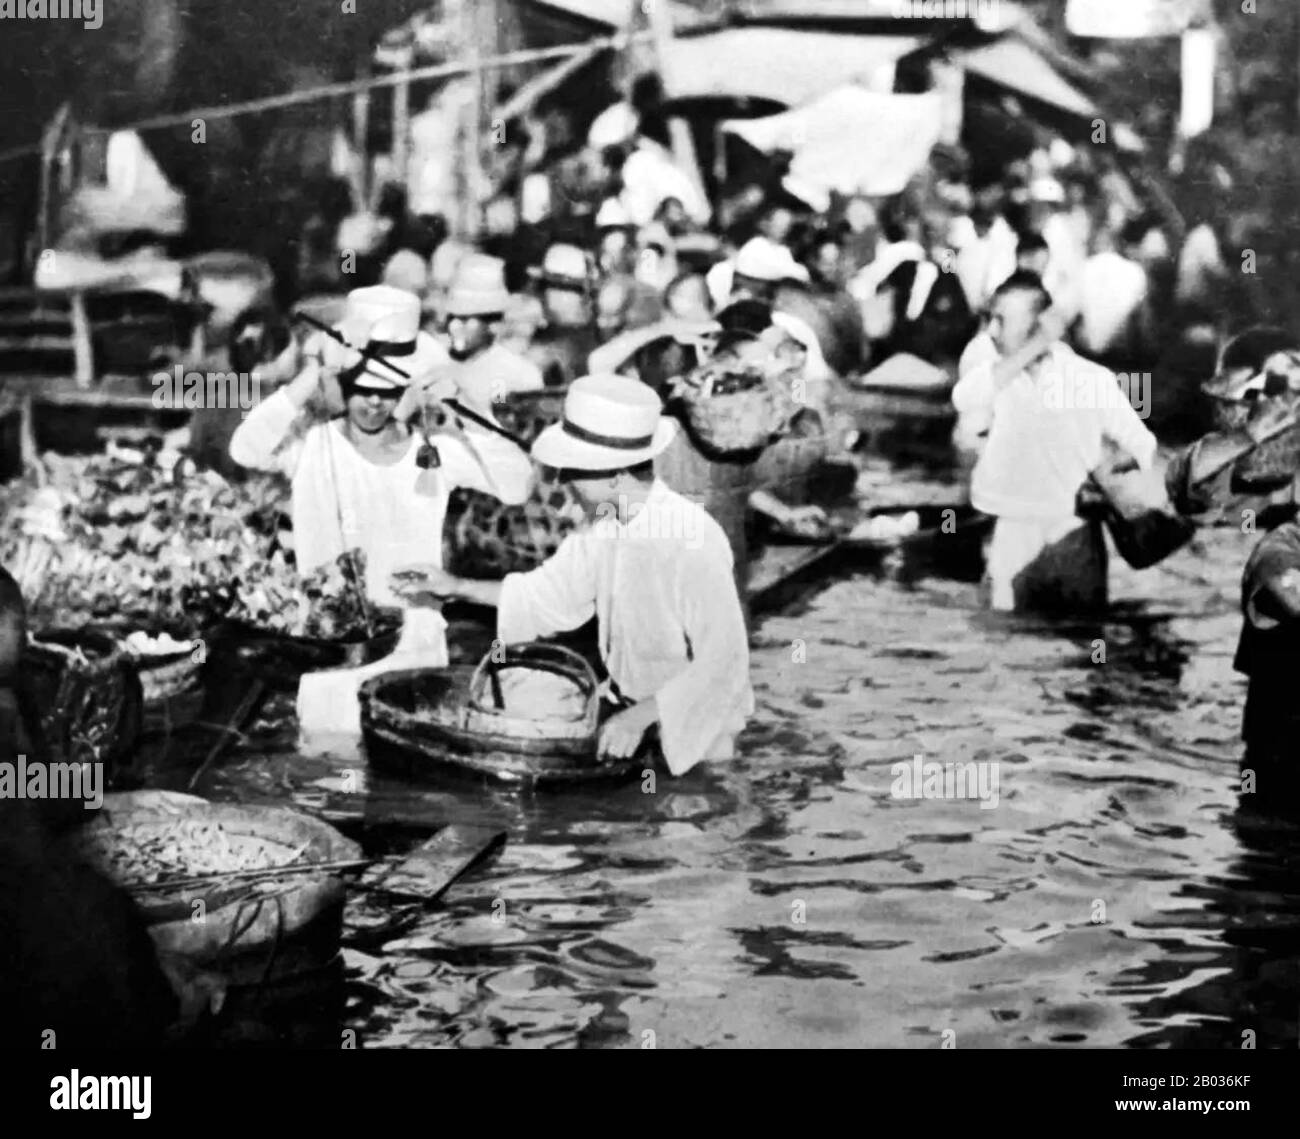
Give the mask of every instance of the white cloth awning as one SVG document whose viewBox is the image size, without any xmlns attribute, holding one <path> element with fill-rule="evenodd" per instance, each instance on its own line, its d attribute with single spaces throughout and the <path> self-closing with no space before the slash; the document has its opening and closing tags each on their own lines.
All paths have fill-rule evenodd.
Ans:
<svg viewBox="0 0 1300 1139">
<path fill-rule="evenodd" d="M 858 82 L 870 87 L 876 79 L 886 91 L 892 86 L 893 64 L 927 41 L 914 35 L 876 36 L 793 30 L 773 27 L 744 27 L 674 39 L 664 62 L 664 86 L 671 99 L 711 97 L 764 98 L 790 106 L 802 104 L 844 84 Z"/>
<path fill-rule="evenodd" d="M 726 121 L 722 128 L 742 138 L 764 153 L 785 149 L 794 155 L 789 174 L 798 182 L 844 193 L 888 195 L 900 192 L 915 173 L 923 167 L 940 136 L 942 121 L 942 99 L 938 94 L 896 95 L 846 85 L 796 109 L 760 119 Z"/>
<path fill-rule="evenodd" d="M 1040 53 L 1023 40 L 1008 36 L 981 47 L 955 52 L 953 60 L 967 71 L 1018 93 L 1083 117 L 1093 117 L 1100 113 L 1095 103 L 1062 77 Z"/>
</svg>

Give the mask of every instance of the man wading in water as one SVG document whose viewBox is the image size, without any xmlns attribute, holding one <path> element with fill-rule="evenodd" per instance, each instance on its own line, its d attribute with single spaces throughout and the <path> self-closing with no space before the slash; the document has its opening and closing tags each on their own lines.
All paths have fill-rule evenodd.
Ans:
<svg viewBox="0 0 1300 1139">
<path fill-rule="evenodd" d="M 961 378 L 952 393 L 962 435 L 989 435 L 971 477 L 971 503 L 997 520 L 985 555 L 992 609 L 1099 610 L 1107 602 L 1107 561 L 1101 523 L 1076 516 L 1076 499 L 1081 486 L 1102 462 L 1106 439 L 1128 453 L 1144 471 L 1152 468 L 1158 443 L 1121 392 L 1113 373 L 1080 357 L 1060 340 L 1065 324 L 1050 308 L 1050 298 L 1039 277 L 1019 270 L 996 290 L 991 305 L 988 332 L 999 358 L 976 367 Z"/>
<path fill-rule="evenodd" d="M 650 728 L 657 727 L 666 766 L 677 776 L 704 759 L 731 758 L 735 737 L 753 710 L 746 629 L 733 576 L 730 547 L 720 526 L 704 511 L 654 478 L 652 460 L 674 440 L 675 423 L 662 416 L 660 399 L 643 383 L 614 374 L 577 379 L 566 394 L 563 422 L 547 428 L 532 446 L 534 460 L 559 471 L 583 509 L 587 523 L 566 537 L 553 557 L 532 572 L 510 574 L 501 582 L 459 579 L 434 566 L 416 566 L 394 581 L 394 589 L 414 601 L 429 595 L 497 607 L 499 641 L 515 645 L 580 627 L 595 615 L 612 697 L 625 706 L 602 724 L 598 752 L 611 760 L 634 756 Z"/>
</svg>

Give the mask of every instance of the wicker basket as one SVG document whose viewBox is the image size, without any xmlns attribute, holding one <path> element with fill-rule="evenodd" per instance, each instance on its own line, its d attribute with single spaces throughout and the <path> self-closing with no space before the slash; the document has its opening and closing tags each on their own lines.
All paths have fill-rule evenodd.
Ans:
<svg viewBox="0 0 1300 1139">
<path fill-rule="evenodd" d="M 260 884 L 235 878 L 168 890 L 152 889 L 136 899 L 158 951 L 186 958 L 201 968 L 216 970 L 229 985 L 277 983 L 328 963 L 339 950 L 346 886 L 324 870 L 319 874 L 306 873 Z M 191 858 L 212 856 L 212 842 L 228 852 L 253 851 L 267 866 L 358 859 L 359 847 L 328 825 L 292 808 L 219 804 L 174 792 L 144 791 L 106 796 L 103 811 L 72 840 L 77 855 L 123 886 L 136 852 L 168 851 L 184 880 L 184 866 Z M 194 921 L 195 899 L 205 902 L 205 920 Z"/>
<path fill-rule="evenodd" d="M 501 662 L 488 657 L 476 667 L 403 670 L 380 675 L 362 684 L 359 694 L 368 758 L 376 768 L 407 778 L 427 779 L 458 775 L 525 784 L 572 784 L 623 778 L 647 765 L 645 747 L 630 759 L 601 764 L 596 755 L 598 726 L 602 709 L 594 673 L 587 661 L 577 654 L 558 645 L 532 644 L 508 648 Z M 528 669 L 564 677 L 582 692 L 584 704 L 581 715 L 534 718 L 498 708 L 493 693 L 492 672 L 504 673 L 512 669 Z"/>
<path fill-rule="evenodd" d="M 683 378 L 678 387 L 691 433 L 704 449 L 719 455 L 743 453 L 761 449 L 782 431 L 789 419 L 790 409 L 781 398 L 776 382 L 761 370 L 754 368 L 720 368 L 715 365 L 707 365 Z"/>
<path fill-rule="evenodd" d="M 141 731 L 143 701 L 139 677 L 113 637 L 94 630 L 46 630 L 34 637 L 25 654 L 25 685 L 35 702 L 45 739 L 54 761 L 104 763 L 110 782 L 133 753 Z"/>
</svg>

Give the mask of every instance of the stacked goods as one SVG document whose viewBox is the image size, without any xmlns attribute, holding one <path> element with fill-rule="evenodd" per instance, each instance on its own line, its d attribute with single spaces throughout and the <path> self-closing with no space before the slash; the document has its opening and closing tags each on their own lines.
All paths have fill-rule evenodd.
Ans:
<svg viewBox="0 0 1300 1139">
<path fill-rule="evenodd" d="M 191 639 L 233 605 L 240 580 L 266 564 L 277 546 L 276 525 L 284 497 L 284 487 L 268 477 L 235 487 L 213 472 L 201 472 L 167 457 L 119 450 L 88 457 L 45 456 L 29 478 L 0 491 L 0 562 L 20 567 L 33 627 L 112 620 Z"/>
<path fill-rule="evenodd" d="M 325 640 L 350 638 L 371 623 L 363 597 L 364 556 L 355 549 L 301 581 L 282 537 L 287 488 L 281 479 L 259 475 L 237 485 L 169 454 L 116 450 L 89 457 L 46 456 L 30 478 L 0 491 L 0 562 L 13 571 L 27 600 L 32 627 L 104 623 L 191 640 L 218 621 L 231 616 L 276 632 Z"/>
<path fill-rule="evenodd" d="M 253 568 L 240 580 L 240 588 L 230 616 L 269 632 L 324 641 L 350 640 L 371 629 L 376 614 L 365 596 L 365 555 L 358 547 L 342 553 L 335 561 L 318 567 L 302 580 L 278 553 L 261 566 Z"/>
</svg>

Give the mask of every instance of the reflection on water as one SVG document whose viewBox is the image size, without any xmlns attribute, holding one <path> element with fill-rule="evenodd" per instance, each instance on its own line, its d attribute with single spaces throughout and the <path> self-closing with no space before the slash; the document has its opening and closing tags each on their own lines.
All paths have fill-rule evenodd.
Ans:
<svg viewBox="0 0 1300 1139">
<path fill-rule="evenodd" d="M 1236 799 L 1241 679 L 1231 671 L 1239 572 L 1253 536 L 1216 530 L 1154 571 L 1113 570 L 1115 612 L 1103 623 L 1065 625 L 979 612 L 973 585 L 930 578 L 906 585 L 851 573 L 757 627 L 753 666 L 758 711 L 737 761 L 641 792 L 639 784 L 553 795 L 468 786 L 419 788 L 367 777 L 363 758 L 310 762 L 290 752 L 284 702 L 272 708 L 252 736 L 199 790 L 217 797 L 284 798 L 355 826 L 372 850 L 416 840 L 444 821 L 496 823 L 510 832 L 500 861 L 454 888 L 441 909 L 392 915 L 363 900 L 352 905 L 347 1022 L 364 1046 L 937 1046 L 950 1028 L 959 1047 L 1075 1045 L 1238 1047 L 1249 1030 L 1260 1047 L 1295 1046 L 1300 995 L 1300 829 Z M 999 802 L 891 799 L 891 764 L 918 755 L 941 763 L 980 760 L 999 764 Z"/>
</svg>

